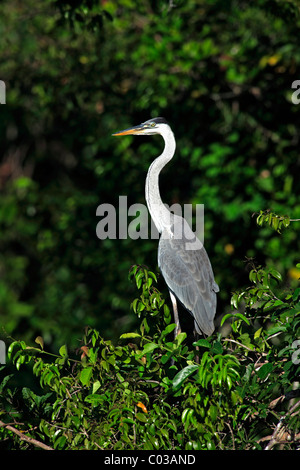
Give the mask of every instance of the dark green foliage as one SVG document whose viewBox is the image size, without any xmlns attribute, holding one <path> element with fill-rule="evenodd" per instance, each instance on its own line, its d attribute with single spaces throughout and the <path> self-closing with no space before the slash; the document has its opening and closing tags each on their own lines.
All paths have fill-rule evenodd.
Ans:
<svg viewBox="0 0 300 470">
<path fill-rule="evenodd" d="M 12 342 L 9 363 L 1 369 L 0 396 L 0 419 L 53 448 L 202 449 L 298 448 L 299 442 L 298 384 L 299 282 L 299 104 L 294 103 L 292 83 L 300 79 L 299 0 L 259 0 L 247 3 L 241 0 L 148 0 L 141 2 L 126 0 L 27 1 L 5 0 L 1 2 L 0 29 L 0 79 L 6 83 L 6 105 L 0 106 L 0 335 L 7 346 Z M 157 240 L 98 239 L 96 208 L 105 202 L 118 206 L 119 196 L 128 195 L 128 205 L 144 202 L 144 180 L 149 163 L 162 151 L 162 140 L 158 138 L 112 139 L 111 133 L 156 116 L 164 116 L 171 124 L 177 139 L 177 154 L 160 176 L 163 202 L 205 204 L 205 244 L 219 285 L 217 330 L 212 338 L 192 339 L 187 329 L 173 340 L 174 329 L 165 284 L 156 272 Z M 19 449 L 33 446 L 0 424 L 0 447 Z M 141 293 L 128 309 L 137 287 Z M 85 325 L 90 325 L 79 344 Z"/>
<path fill-rule="evenodd" d="M 19 391 L 9 386 L 16 372 L 3 378 L 0 417 L 5 422 L 15 421 L 18 428 L 23 428 L 16 423 L 29 413 L 26 420 L 27 435 L 56 449 L 142 449 L 147 450 L 258 449 L 270 446 L 293 449 L 299 447 L 299 390 L 295 389 L 300 371 L 299 363 L 294 356 L 293 342 L 300 332 L 300 289 L 290 293 L 283 293 L 276 299 L 269 285 L 270 278 L 281 278 L 276 270 L 253 269 L 249 274 L 254 284 L 248 290 L 232 297 L 232 304 L 237 308 L 241 300 L 245 302 L 243 313 L 239 311 L 223 317 L 223 323 L 230 320 L 232 333 L 223 338 L 220 334 L 188 344 L 184 331 L 172 340 L 175 324 L 170 323 L 170 314 L 159 291 L 154 286 L 156 275 L 143 267 L 134 266 L 130 272 L 141 292 L 140 297 L 133 301 L 132 307 L 140 319 L 139 330 L 122 335 L 117 345 L 103 339 L 97 330 L 87 328 L 77 353 L 69 355 L 66 346 L 62 346 L 56 356 L 44 351 L 41 337 L 36 340 L 40 347 L 29 347 L 22 341 L 11 342 L 8 356 L 19 371 L 26 363 L 40 382 L 39 394 L 26 387 Z M 10 447 L 15 449 L 29 447 L 3 426 L 0 431 L 2 440 L 8 440 Z M 280 419 L 283 423 L 281 433 L 277 435 L 275 431 Z"/>
<path fill-rule="evenodd" d="M 271 261 L 289 282 L 295 283 L 295 276 L 288 270 L 297 263 L 298 246 L 296 233 L 288 228 L 280 237 L 266 225 L 258 232 L 251 214 L 270 209 L 272 213 L 288 214 L 291 219 L 299 219 L 299 106 L 292 103 L 292 83 L 299 78 L 299 3 L 274 0 L 249 2 L 215 0 L 159 1 L 138 2 L 129 0 L 98 2 L 93 0 L 20 2 L 5 0 L 1 4 L 0 34 L 1 80 L 6 81 L 7 105 L 1 107 L 0 134 L 0 277 L 0 295 L 1 325 L 8 335 L 15 334 L 29 342 L 41 334 L 46 344 L 55 350 L 65 341 L 74 346 L 85 324 L 102 331 L 105 337 L 115 338 L 133 327 L 127 308 L 134 291 L 127 283 L 127 272 L 133 263 L 146 264 L 155 269 L 157 240 L 98 240 L 95 231 L 97 223 L 96 210 L 99 204 L 110 203 L 118 207 L 118 195 L 128 195 L 128 204 L 144 202 L 144 180 L 150 161 L 161 152 L 162 142 L 158 137 L 114 139 L 110 135 L 115 131 L 159 115 L 165 116 L 171 124 L 177 139 L 177 154 L 161 175 L 161 194 L 165 203 L 205 203 L 205 245 L 221 288 L 218 301 L 220 315 L 228 308 L 231 292 L 246 285 L 248 273 L 243 264 L 244 258 L 256 258 L 258 264 L 266 265 Z"/>
</svg>

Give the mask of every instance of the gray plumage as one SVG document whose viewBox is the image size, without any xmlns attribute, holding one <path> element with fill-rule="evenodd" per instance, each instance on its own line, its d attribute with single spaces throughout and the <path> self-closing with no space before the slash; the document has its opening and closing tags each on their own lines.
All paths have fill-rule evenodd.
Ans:
<svg viewBox="0 0 300 470">
<path fill-rule="evenodd" d="M 154 118 L 139 125 L 119 132 L 113 135 L 145 135 L 160 134 L 164 139 L 165 147 L 161 155 L 154 160 L 150 166 L 147 175 L 145 189 L 145 195 L 149 211 L 156 227 L 161 236 L 159 241 L 158 254 L 158 265 L 169 289 L 173 306 L 175 321 L 177 325 L 176 335 L 180 329 L 176 300 L 176 297 L 193 316 L 196 330 L 199 334 L 211 335 L 214 330 L 214 318 L 216 310 L 216 293 L 220 290 L 215 281 L 211 264 L 205 249 L 192 231 L 185 219 L 170 212 L 162 202 L 159 190 L 159 175 L 164 166 L 171 160 L 175 152 L 176 144 L 173 132 L 164 118 Z"/>
<path fill-rule="evenodd" d="M 218 286 L 215 282 L 211 264 L 205 249 L 193 233 L 185 220 L 176 215 L 177 231 L 179 223 L 183 225 L 182 238 L 175 238 L 174 233 L 175 229 L 173 224 L 171 228 L 171 233 L 165 229 L 162 233 L 159 241 L 158 254 L 158 262 L 160 269 L 168 287 L 178 299 L 181 303 L 194 317 L 195 328 L 198 334 L 204 333 L 209 336 L 214 332 L 214 318 L 216 310 L 216 294 L 219 290 Z M 197 249 L 187 249 L 193 244 L 200 245 Z M 190 238 L 192 234 L 195 238 Z"/>
</svg>

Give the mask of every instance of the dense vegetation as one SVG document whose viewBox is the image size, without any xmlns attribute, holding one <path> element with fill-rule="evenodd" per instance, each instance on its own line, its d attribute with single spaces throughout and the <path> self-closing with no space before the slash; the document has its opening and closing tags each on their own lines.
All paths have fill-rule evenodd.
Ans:
<svg viewBox="0 0 300 470">
<path fill-rule="evenodd" d="M 136 266 L 130 271 L 141 291 L 141 296 L 133 301 L 132 308 L 140 319 L 139 331 L 122 334 L 117 345 L 103 339 L 97 331 L 87 327 L 76 356 L 69 355 L 67 346 L 63 344 L 56 355 L 45 351 L 42 338 L 37 337 L 35 346 L 27 346 L 24 341 L 12 342 L 8 354 L 19 371 L 26 363 L 32 375 L 39 378 L 40 387 L 38 393 L 31 387 L 11 387 L 15 374 L 7 375 L 1 385 L 3 413 L 7 422 L 26 420 L 26 434 L 19 436 L 15 427 L 2 427 L 2 439 L 10 448 L 27 448 L 31 446 L 59 449 L 124 449 L 163 450 L 239 449 L 286 448 L 299 448 L 299 398 L 297 378 L 300 372 L 300 341 L 295 343 L 294 338 L 300 334 L 300 287 L 293 292 L 275 295 L 272 281 L 282 280 L 279 272 L 273 269 L 254 268 L 249 272 L 253 283 L 246 291 L 237 293 L 232 298 L 233 306 L 238 307 L 243 299 L 246 311 L 224 316 L 222 322 L 230 321 L 232 333 L 223 338 L 219 335 L 188 344 L 186 332 L 179 333 L 173 341 L 170 337 L 176 325 L 170 322 L 170 312 L 155 284 L 156 275 L 141 266 Z"/>
<path fill-rule="evenodd" d="M 258 0 L 252 3 L 241 0 L 168 0 L 136 2 L 132 0 L 31 1 L 4 0 L 1 5 L 0 32 L 0 79 L 6 83 L 6 105 L 0 107 L 0 337 L 8 349 L 7 364 L 0 370 L 0 448 L 36 448 L 43 445 L 58 449 L 208 449 L 299 448 L 299 368 L 297 352 L 299 333 L 299 142 L 299 104 L 293 97 L 293 83 L 300 78 L 300 6 L 298 0 Z M 220 288 L 215 334 L 210 338 L 193 339 L 188 314 L 181 312 L 185 332 L 174 339 L 166 286 L 157 271 L 156 250 L 158 240 L 97 239 L 97 207 L 104 202 L 118 207 L 119 195 L 128 195 L 128 205 L 144 201 L 144 183 L 147 167 L 163 146 L 160 138 L 112 139 L 111 133 L 159 115 L 168 119 L 175 133 L 178 152 L 161 176 L 161 193 L 165 203 L 205 204 L 205 244 Z M 138 287 L 141 295 L 132 302 Z"/>
</svg>

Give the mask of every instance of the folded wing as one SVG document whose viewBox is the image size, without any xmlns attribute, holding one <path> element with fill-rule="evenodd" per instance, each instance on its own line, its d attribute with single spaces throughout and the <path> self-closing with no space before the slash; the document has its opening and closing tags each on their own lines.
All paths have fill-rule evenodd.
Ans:
<svg viewBox="0 0 300 470">
<path fill-rule="evenodd" d="M 178 231 L 176 236 L 176 231 L 174 225 L 168 230 L 163 231 L 159 242 L 158 257 L 158 264 L 168 287 L 183 305 L 194 317 L 196 331 L 209 336 L 214 332 L 214 319 L 216 311 L 216 292 L 220 291 L 215 281 L 210 261 L 204 247 L 194 235 L 190 228 L 186 228 L 187 222 L 180 218 L 184 227 L 180 237 Z M 188 249 L 195 245 L 195 241 L 198 241 L 199 249 Z"/>
</svg>

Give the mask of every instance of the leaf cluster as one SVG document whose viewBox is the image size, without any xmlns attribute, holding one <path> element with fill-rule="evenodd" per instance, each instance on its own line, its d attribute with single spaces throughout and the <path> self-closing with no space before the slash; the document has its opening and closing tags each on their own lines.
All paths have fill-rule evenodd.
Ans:
<svg viewBox="0 0 300 470">
<path fill-rule="evenodd" d="M 232 306 L 239 311 L 223 316 L 222 324 L 231 323 L 231 333 L 224 338 L 220 333 L 210 338 L 201 338 L 190 345 L 184 332 L 173 338 L 175 324 L 171 323 L 169 311 L 155 285 L 156 275 L 143 266 L 134 266 L 129 274 L 140 290 L 140 296 L 132 302 L 132 307 L 141 322 L 138 330 L 121 335 L 117 345 L 103 339 L 97 330 L 87 327 L 79 348 L 71 355 L 64 344 L 56 354 L 45 352 L 41 338 L 37 338 L 35 346 L 27 346 L 24 341 L 12 341 L 8 351 L 10 360 L 17 371 L 5 376 L 1 384 L 1 418 L 7 422 L 12 422 L 22 430 L 21 417 L 27 411 L 26 434 L 55 449 L 110 449 L 179 450 L 263 448 L 265 441 L 271 441 L 276 426 L 281 419 L 289 439 L 283 446 L 296 449 L 299 424 L 299 413 L 289 413 L 289 404 L 300 396 L 294 386 L 300 371 L 293 343 L 300 331 L 300 289 L 276 299 L 265 279 L 281 278 L 275 270 L 254 269 L 249 273 L 253 286 L 247 291 L 232 295 Z M 23 400 L 20 408 L 20 393 L 13 389 L 14 376 L 25 367 L 29 368 L 31 374 L 39 380 L 38 392 L 24 386 L 21 391 Z M 32 446 L 21 441 L 3 426 L 0 430 L 3 440 L 16 449 Z M 263 289 L 264 295 L 259 297 L 259 289 Z"/>
<path fill-rule="evenodd" d="M 261 210 L 258 215 L 256 219 L 257 224 L 261 226 L 264 224 L 268 224 L 270 226 L 276 231 L 279 233 L 281 233 L 282 228 L 287 228 L 290 224 L 291 221 L 289 216 L 279 216 L 276 214 L 268 210 L 269 211 L 263 211 Z"/>
<path fill-rule="evenodd" d="M 128 195 L 128 205 L 144 202 L 144 180 L 147 168 L 163 147 L 160 137 L 112 139 L 111 133 L 155 116 L 164 116 L 171 124 L 177 143 L 175 157 L 161 174 L 160 187 L 163 201 L 169 203 L 205 204 L 205 244 L 221 288 L 218 301 L 221 310 L 229 304 L 230 292 L 248 283 L 247 274 L 239 260 L 254 257 L 263 265 L 271 261 L 284 277 L 297 258 L 297 237 L 275 217 L 271 217 L 274 228 L 282 228 L 283 238 L 266 223 L 258 234 L 250 214 L 272 207 L 272 214 L 287 214 L 293 208 L 292 218 L 299 218 L 299 127 L 296 122 L 300 106 L 293 104 L 291 84 L 298 78 L 300 55 L 298 40 L 300 27 L 297 1 L 262 0 L 253 2 L 190 0 L 181 1 L 85 0 L 28 0 L 20 3 L 16 0 L 3 0 L 1 5 L 0 32 L 1 79 L 6 83 L 7 105 L 1 107 L 0 136 L 1 155 L 0 170 L 0 296 L 1 324 L 7 332 L 28 342 L 41 334 L 47 347 L 56 349 L 82 335 L 82 321 L 116 340 L 125 330 L 137 327 L 136 317 L 128 326 L 128 304 L 133 298 L 133 284 L 128 287 L 127 274 L 132 263 L 156 265 L 157 240 L 98 239 L 95 231 L 99 218 L 95 212 L 101 203 L 111 203 L 116 209 L 116 231 L 118 235 L 118 195 Z"/>
</svg>

